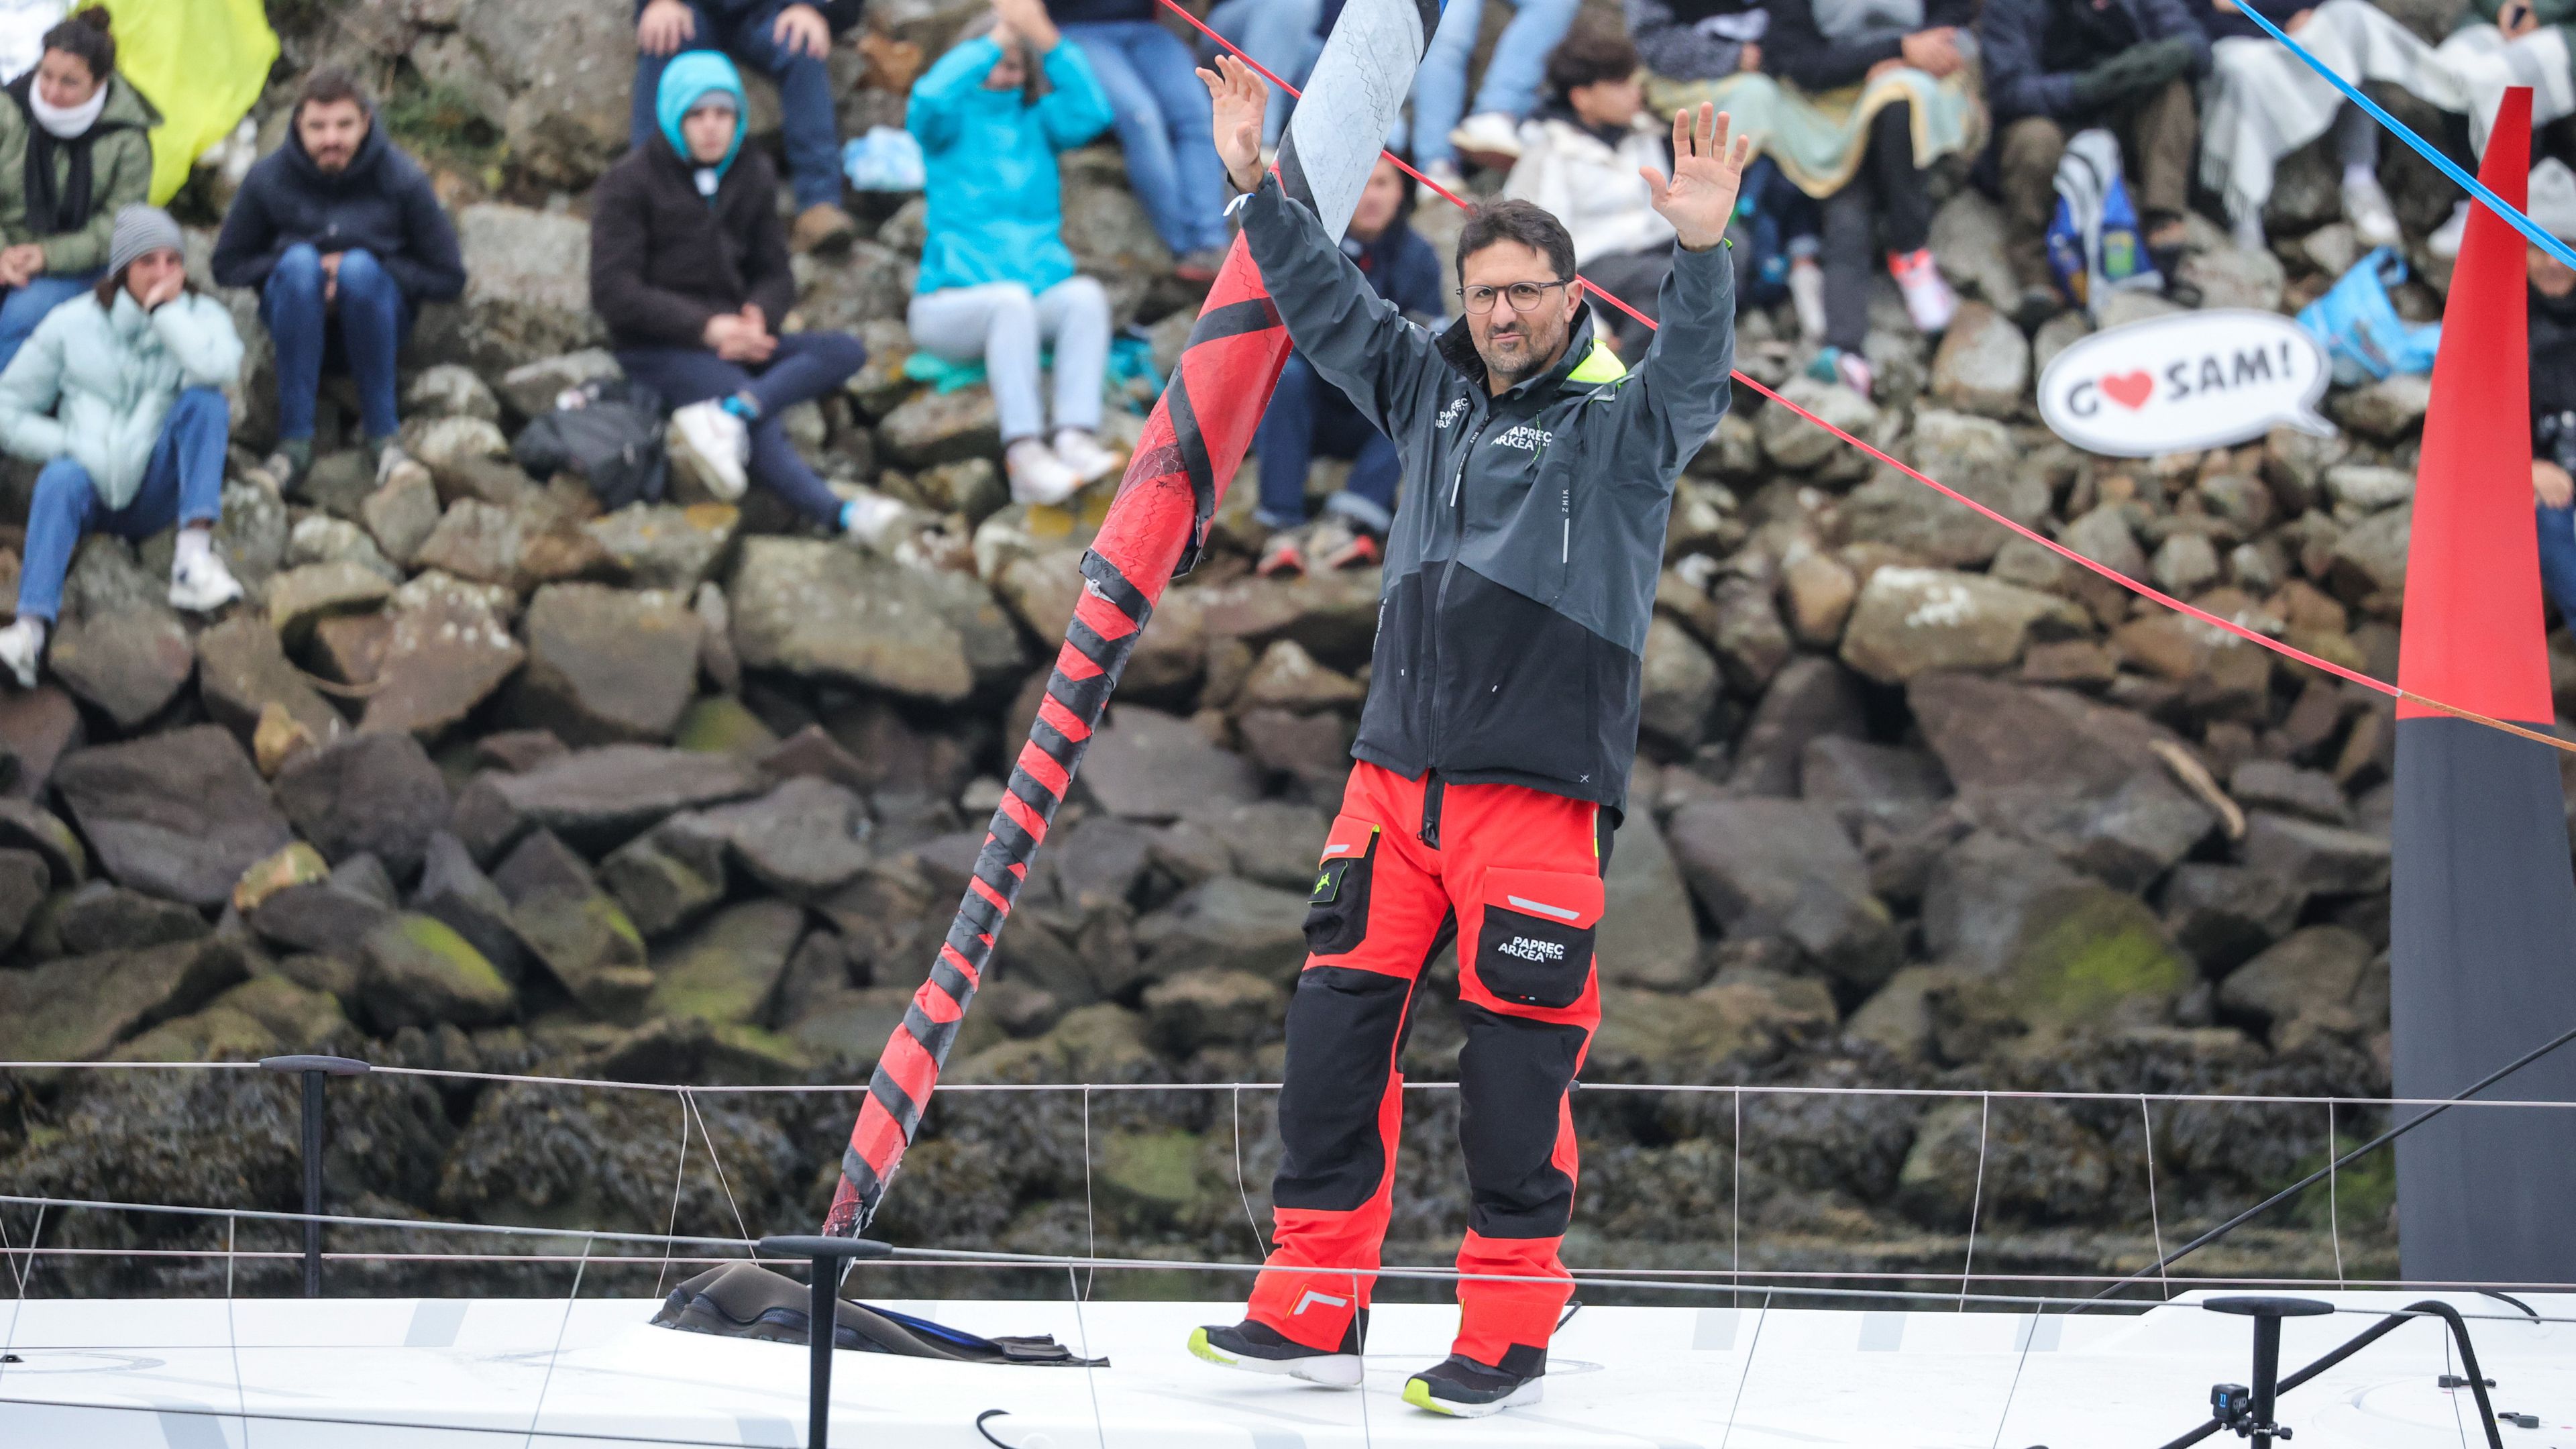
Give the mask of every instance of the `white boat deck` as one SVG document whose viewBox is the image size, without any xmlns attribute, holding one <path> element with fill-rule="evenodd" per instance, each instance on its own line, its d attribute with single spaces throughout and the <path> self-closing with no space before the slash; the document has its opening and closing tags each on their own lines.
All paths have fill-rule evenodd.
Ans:
<svg viewBox="0 0 2576 1449">
<path fill-rule="evenodd" d="M 989 1334 L 1044 1332 L 1113 1361 L 1104 1370 L 971 1366 L 844 1352 L 836 1357 L 832 1436 L 836 1445 L 1301 1449 L 1348 1445 L 1647 1445 L 1662 1449 L 2158 1446 L 2204 1419 L 2210 1384 L 2249 1380 L 2250 1321 L 2176 1304 L 2139 1316 L 1728 1308 L 1590 1308 L 1558 1336 L 1545 1402 L 1477 1422 L 1433 1418 L 1399 1402 L 1404 1376 L 1445 1354 L 1453 1308 L 1388 1304 L 1375 1315 L 1367 1387 L 1360 1394 L 1226 1372 L 1191 1359 L 1181 1345 L 1191 1325 L 1234 1319 L 1234 1305 L 1148 1302 L 886 1302 Z M 555 1449 L 651 1444 L 804 1446 L 807 1350 L 656 1329 L 637 1300 L 257 1300 L 34 1300 L 0 1309 L 12 1362 L 0 1362 L 0 1446 L 95 1449 L 482 1449 L 506 1443 Z M 2297 1449 L 2482 1445 L 2473 1398 L 2435 1383 L 2458 1367 L 2439 1322 L 2410 1323 L 2282 1402 Z M 2498 1409 L 2539 1415 L 2539 1429 L 2503 1428 L 2507 1449 L 2576 1449 L 2576 1322 L 2530 1322 L 2493 1297 L 2442 1294 L 2466 1315 Z M 2286 1322 L 2284 1371 L 2297 1368 L 2375 1321 L 2356 1312 Z M 2345 1308 L 2385 1310 L 2428 1294 L 2320 1293 Z M 2545 1318 L 2576 1318 L 2576 1295 L 2525 1299 Z"/>
</svg>

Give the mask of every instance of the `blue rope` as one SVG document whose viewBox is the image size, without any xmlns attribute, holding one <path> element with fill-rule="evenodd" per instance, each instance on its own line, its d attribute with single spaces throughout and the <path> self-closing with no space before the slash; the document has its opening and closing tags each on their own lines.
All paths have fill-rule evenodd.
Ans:
<svg viewBox="0 0 2576 1449">
<path fill-rule="evenodd" d="M 2503 201 L 2499 196 L 2378 105 L 2352 84 L 2320 62 L 2252 4 L 2242 4 L 2237 10 L 2289 49 L 2291 53 L 2334 85 L 2348 100 L 2357 105 L 2533 243 L 2572 268 L 2576 268 L 2576 249 L 2544 230 L 2523 211 Z"/>
</svg>

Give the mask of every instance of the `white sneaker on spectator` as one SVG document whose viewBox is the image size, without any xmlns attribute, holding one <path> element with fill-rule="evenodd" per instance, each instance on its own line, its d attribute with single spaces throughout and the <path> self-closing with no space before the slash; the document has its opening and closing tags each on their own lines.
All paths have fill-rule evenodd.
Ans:
<svg viewBox="0 0 2576 1449">
<path fill-rule="evenodd" d="M 902 502 L 871 489 L 864 489 L 844 503 L 841 512 L 841 525 L 845 538 L 882 552 L 911 512 Z"/>
<path fill-rule="evenodd" d="M 1908 254 L 1889 253 L 1888 267 L 1900 290 L 1911 321 L 1919 332 L 1929 336 L 1945 330 L 1957 312 L 1958 298 L 1941 273 L 1932 251 L 1926 246 Z"/>
<path fill-rule="evenodd" d="M 2389 198 L 2375 176 L 2361 176 L 2346 180 L 2341 187 L 2342 210 L 2354 229 L 2357 241 L 2364 247 L 2396 246 L 2403 238 Z"/>
<path fill-rule="evenodd" d="M 674 462 L 686 469 L 717 499 L 729 502 L 740 499 L 747 490 L 748 431 L 741 418 L 724 409 L 721 400 L 706 400 L 674 410 L 666 440 Z"/>
<path fill-rule="evenodd" d="M 175 609 L 187 612 L 210 612 L 243 597 L 243 588 L 220 557 L 209 549 L 192 557 L 184 555 L 174 560 L 167 601 Z"/>
<path fill-rule="evenodd" d="M 2460 253 L 2473 202 L 2464 199 L 2456 204 L 2451 216 L 2431 234 L 2426 243 L 2427 250 L 2434 258 L 2455 259 Z"/>
<path fill-rule="evenodd" d="M 1810 257 L 1801 257 L 1791 262 L 1787 284 L 1801 336 L 1809 341 L 1820 341 L 1826 333 L 1825 282 L 1821 266 Z"/>
<path fill-rule="evenodd" d="M 1419 169 L 1422 177 L 1434 186 L 1463 199 L 1465 184 L 1463 173 L 1456 163 L 1435 161 L 1423 164 Z"/>
<path fill-rule="evenodd" d="M 45 637 L 45 627 L 41 620 L 22 617 L 0 631 L 0 666 L 5 666 L 13 675 L 21 688 L 32 689 L 36 686 Z"/>
<path fill-rule="evenodd" d="M 429 481 L 429 470 L 396 443 L 388 440 L 378 452 L 376 462 L 376 479 L 380 487 L 396 482 Z"/>
<path fill-rule="evenodd" d="M 1522 150 L 1518 121 L 1504 112 L 1485 112 L 1469 116 L 1449 133 L 1449 141 L 1459 152 L 1482 157 L 1498 157 L 1516 161 Z"/>
<path fill-rule="evenodd" d="M 1080 489 L 1085 480 L 1037 438 L 1023 438 L 1010 446 L 1005 455 L 1006 470 L 1013 502 L 1025 504 L 1059 504 Z"/>
<path fill-rule="evenodd" d="M 1077 428 L 1063 428 L 1055 434 L 1053 453 L 1087 485 L 1107 476 L 1118 468 L 1122 461 L 1121 455 L 1103 446 L 1090 431 Z"/>
</svg>

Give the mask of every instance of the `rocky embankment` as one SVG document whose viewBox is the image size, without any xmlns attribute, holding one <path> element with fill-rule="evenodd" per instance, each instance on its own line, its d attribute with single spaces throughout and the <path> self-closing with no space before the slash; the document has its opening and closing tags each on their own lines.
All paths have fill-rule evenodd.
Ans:
<svg viewBox="0 0 2576 1449">
<path fill-rule="evenodd" d="M 359 61 L 456 202 L 474 283 L 415 339 L 405 432 L 435 483 L 378 490 L 352 451 L 327 454 L 295 498 L 232 483 L 219 539 L 252 597 L 221 620 L 176 617 L 159 600 L 169 540 L 83 546 L 45 687 L 0 698 L 0 1059 L 199 1061 L 329 1049 L 387 1065 L 703 1084 L 861 1081 L 943 932 L 1080 584 L 1075 565 L 1102 510 L 1006 507 L 988 394 L 920 390 L 899 373 L 919 205 L 882 208 L 849 256 L 803 262 L 802 323 L 861 331 L 876 357 L 849 390 L 795 421 L 819 469 L 916 504 L 920 528 L 883 556 L 803 534 L 775 507 L 684 498 L 602 516 L 576 479 L 538 483 L 508 461 L 508 440 L 566 384 L 614 367 L 587 312 L 580 194 L 625 129 L 625 0 L 306 6 L 289 62 Z M 2386 1091 L 2391 716 L 2383 700 L 2140 601 L 1747 396 L 1682 483 L 1647 657 L 1644 750 L 1612 861 L 1594 1083 L 2369 1095 Z M 1167 596 L 1031 880 L 949 1067 L 953 1083 L 1195 1084 L 1274 1081 L 1313 853 L 1337 801 L 1374 628 L 1375 575 L 1258 580 L 1248 476 L 1238 478 L 1206 566 Z M 1723 1269 L 1739 1231 L 1750 1265 L 1955 1273 L 1975 1217 L 1977 1264 L 1997 1272 L 2100 1272 L 2270 1190 L 2327 1150 L 2323 1108 L 2087 1100 L 1587 1091 L 1577 1262 Z M 1747 317 L 1742 365 L 1811 409 L 2100 563 L 2332 660 L 2392 675 L 2423 380 L 2336 395 L 2343 433 L 2135 463 L 2079 456 L 2035 424 L 2032 371 L 2080 322 L 2024 334 L 1979 300 L 1936 347 L 1885 319 L 1876 402 L 1807 382 L 1773 318 Z M 684 1111 L 672 1095 L 383 1075 L 333 1086 L 332 1203 L 362 1213 L 712 1233 L 802 1228 L 827 1198 L 854 1095 L 706 1095 L 673 1204 Z M 1250 1253 L 1274 1153 L 1265 1093 L 943 1096 L 880 1225 L 906 1241 L 1196 1256 Z M 14 1193 L 293 1208 L 298 1194 L 292 1084 L 253 1073 L 50 1071 L 0 1077 L 0 1185 Z M 2206 304 L 2294 307 L 2348 258 L 2328 176 L 2309 156 L 2285 170 L 2275 256 L 2236 253 L 2211 229 L 2184 276 Z M 1169 357 L 1192 308 L 1103 147 L 1067 158 L 1071 240 Z M 1442 1255 L 1465 1220 L 1448 1094 L 1413 1100 L 1393 1258 Z M 973 4 L 901 0 L 871 7 L 881 40 L 841 58 L 850 127 L 900 116 L 901 43 L 937 49 Z M 1944 203 L 1935 244 L 1971 297 L 2009 297 L 1991 206 L 1962 194 Z M 2206 1266 L 2309 1270 L 2334 1261 L 2323 1199 L 2286 1211 Z M 35 1289 L 218 1286 L 220 1264 L 48 1260 Z M 2356 1272 L 2391 1260 L 2385 1163 L 2340 1183 L 2341 1253 Z M 90 1247 L 211 1245 L 202 1225 L 57 1212 L 47 1242 Z M 1457 1029 L 1429 1011 L 1406 1050 L 1416 1080 L 1450 1079 Z M 384 1265 L 372 1282 L 486 1288 L 506 1274 Z M 264 342 L 256 341 L 237 442 L 266 442 Z M 1230 1292 L 1179 1279 L 1103 1291 Z"/>
</svg>

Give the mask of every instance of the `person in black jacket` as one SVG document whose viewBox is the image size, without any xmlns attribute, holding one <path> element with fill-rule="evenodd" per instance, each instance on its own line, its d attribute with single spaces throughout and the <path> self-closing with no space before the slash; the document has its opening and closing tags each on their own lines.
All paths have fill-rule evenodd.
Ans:
<svg viewBox="0 0 2576 1449">
<path fill-rule="evenodd" d="M 843 333 L 781 333 L 777 327 L 797 299 L 774 169 L 760 150 L 743 148 L 748 112 L 738 72 L 725 55 L 704 50 L 684 52 L 662 70 L 657 101 L 658 133 L 612 166 L 592 193 L 591 303 L 608 326 L 623 371 L 676 406 L 670 436 L 674 460 L 721 500 L 738 499 L 754 478 L 817 523 L 846 531 L 855 519 L 794 448 L 781 419 L 786 408 L 837 389 L 866 360 L 863 344 Z"/>
<path fill-rule="evenodd" d="M 1868 300 L 1876 233 L 1884 233 L 1886 264 L 1917 330 L 1929 336 L 1945 330 L 1958 305 L 1928 246 L 1932 206 L 1924 169 L 1917 166 L 1912 103 L 1896 100 L 1874 111 L 1858 169 L 1844 187 L 1822 201 L 1825 337 L 1836 375 L 1864 397 L 1871 393 L 1873 371 L 1861 351 L 1868 332 Z M 1820 6 L 1813 0 L 1769 0 L 1770 21 L 1762 68 L 1814 96 L 1910 67 L 1940 79 L 1956 74 L 1971 62 L 1974 0 L 1876 0 Z"/>
<path fill-rule="evenodd" d="M 2000 126 L 2000 181 L 2009 229 L 2009 256 L 2024 293 L 2018 319 L 2031 327 L 2061 306 L 2047 260 L 2044 236 L 2056 206 L 2055 174 L 2070 134 L 2092 127 L 2111 127 L 2122 139 L 2124 167 L 2150 252 L 2165 266 L 2181 241 L 2199 129 L 2192 81 L 2209 72 L 2210 42 L 2183 0 L 1987 0 L 1979 25 L 1988 94 Z"/>
<path fill-rule="evenodd" d="M 284 144 L 252 166 L 225 218 L 211 257 L 211 272 L 218 285 L 261 289 L 261 316 L 275 343 L 279 441 L 263 469 L 281 492 L 293 488 L 310 465 L 319 380 L 327 364 L 339 363 L 357 382 L 366 443 L 381 481 L 419 469 L 394 441 L 398 426 L 396 359 L 421 304 L 458 298 L 466 280 L 457 237 L 422 168 L 387 138 L 369 102 L 346 71 L 326 66 L 306 77 Z"/>
<path fill-rule="evenodd" d="M 1258 568 L 1271 576 L 1375 563 L 1392 522 L 1402 465 L 1394 444 L 1299 354 L 1290 354 L 1254 439 L 1261 493 L 1256 519 L 1274 531 Z M 1415 181 L 1382 155 L 1364 189 L 1342 245 L 1378 297 L 1408 315 L 1428 321 L 1443 315 L 1441 264 L 1431 245 L 1408 224 L 1416 195 Z M 1317 452 L 1352 460 L 1345 486 L 1326 501 L 1322 517 L 1307 524 L 1305 485 L 1312 458 Z"/>
<path fill-rule="evenodd" d="M 842 179 L 837 111 L 828 63 L 835 33 L 858 24 L 860 0 L 635 0 L 638 59 L 632 90 L 631 146 L 643 150 L 657 135 L 656 106 L 661 75 L 673 56 L 691 49 L 720 50 L 769 76 L 778 85 L 781 130 L 797 211 L 790 244 L 799 253 L 844 249 L 856 235 L 856 221 L 840 206 Z"/>
<path fill-rule="evenodd" d="M 1461 1136 L 1472 1205 L 1458 1264 L 1461 1325 L 1449 1357 L 1408 1380 L 1404 1401 L 1431 1412 L 1472 1418 L 1541 1399 L 1549 1344 L 1573 1288 L 1559 1251 L 1573 1211 L 1577 1151 L 1566 1095 L 1602 1015 L 1593 941 L 1605 907 L 1602 872 L 1626 796 L 1638 731 L 1639 680 L 1676 480 L 1726 411 L 1733 351 L 1734 263 L 1724 241 L 1751 148 L 1711 106 L 1673 118 L 1671 179 L 1658 167 L 1646 177 L 1677 245 L 1654 340 L 1631 368 L 1598 341 L 1566 228 L 1534 203 L 1507 199 L 1478 207 L 1456 244 L 1465 317 L 1435 333 L 1379 299 L 1315 214 L 1258 161 L 1265 85 L 1228 56 L 1205 81 L 1217 95 L 1216 144 L 1243 202 L 1243 234 L 1291 339 L 1317 372 L 1395 440 L 1407 479 L 1387 550 L 1370 680 L 1348 781 L 1322 851 L 1304 930 L 1309 951 L 1288 1011 L 1272 1248 L 1241 1323 L 1196 1329 L 1190 1351 L 1221 1366 L 1357 1386 L 1365 1316 L 1389 1216 L 1403 1084 L 1395 1060 L 1425 970 L 1454 934 L 1459 969 Z"/>
</svg>

